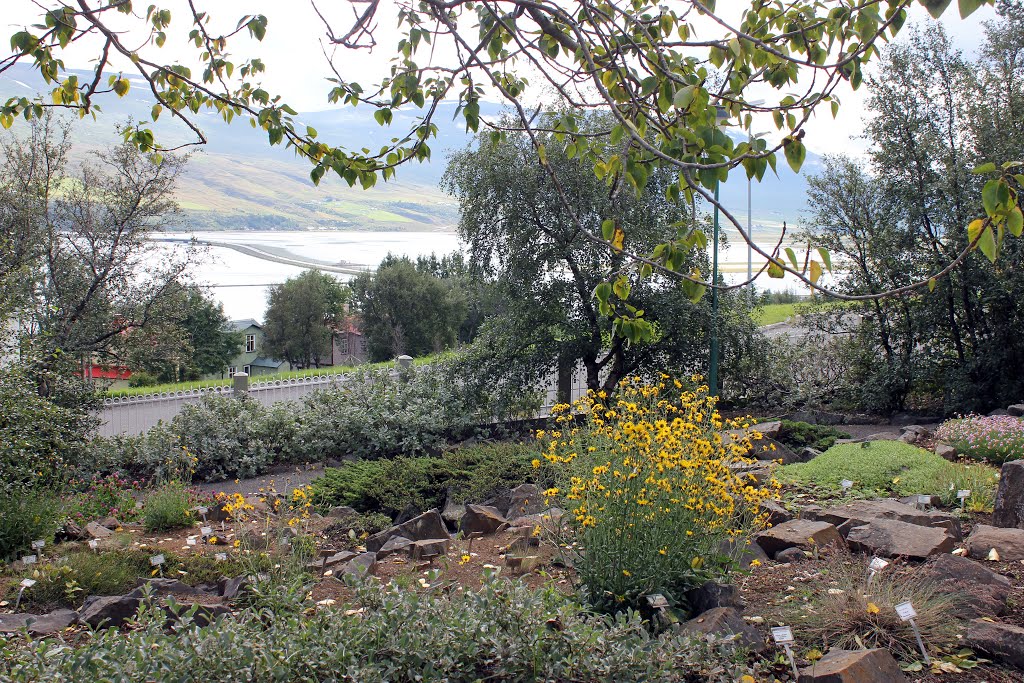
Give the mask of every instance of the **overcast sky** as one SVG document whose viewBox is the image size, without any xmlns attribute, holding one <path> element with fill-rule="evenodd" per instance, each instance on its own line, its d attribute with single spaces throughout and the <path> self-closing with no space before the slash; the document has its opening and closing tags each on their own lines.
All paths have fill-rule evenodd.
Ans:
<svg viewBox="0 0 1024 683">
<path fill-rule="evenodd" d="M 325 96 L 330 85 L 324 80 L 330 73 L 326 66 L 321 40 L 326 30 L 308 0 L 205 0 L 196 5 L 210 8 L 215 21 L 211 31 L 214 35 L 231 30 L 243 14 L 265 14 L 268 18 L 268 32 L 262 45 L 245 37 L 229 44 L 237 62 L 244 56 L 259 55 L 268 67 L 263 82 L 265 88 L 303 112 L 330 108 Z M 826 107 L 808 127 L 805 143 L 817 153 L 849 152 L 857 154 L 863 150 L 863 143 L 854 138 L 863 127 L 865 88 L 856 93 L 847 88 L 845 92 L 839 91 L 843 108 L 835 121 Z M 357 80 L 365 86 L 386 74 L 395 41 L 394 22 L 381 21 L 377 49 L 344 56 L 335 63 L 343 77 Z M 960 20 L 954 2 L 942 20 L 957 46 L 971 55 L 982 36 L 982 22 L 995 17 L 992 7 L 983 8 L 966 20 Z M 168 0 L 159 5 L 171 10 L 180 33 L 171 33 L 163 50 L 152 51 L 169 61 L 178 55 L 186 55 L 185 34 L 192 26 L 185 24 L 188 4 L 183 0 Z M 3 0 L 2 22 L 10 33 L 26 25 L 39 22 L 39 8 L 34 0 Z M 352 8 L 347 0 L 325 0 L 319 5 L 338 30 L 350 23 Z M 91 69 L 98 50 L 96 43 L 86 44 L 68 51 L 65 60 L 70 68 Z M 921 7 L 914 6 L 910 22 L 932 21 Z M 741 6 L 740 0 L 730 0 L 718 6 Z M 136 2 L 140 11 L 148 3 Z M 39 4 L 51 6 L 51 2 L 41 0 Z"/>
</svg>

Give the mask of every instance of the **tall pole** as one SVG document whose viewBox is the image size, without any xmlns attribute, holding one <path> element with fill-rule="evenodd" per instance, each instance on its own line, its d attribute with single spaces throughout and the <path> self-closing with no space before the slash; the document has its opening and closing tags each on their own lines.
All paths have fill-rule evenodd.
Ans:
<svg viewBox="0 0 1024 683">
<path fill-rule="evenodd" d="M 709 375 L 708 379 L 711 396 L 718 396 L 719 337 L 718 330 L 719 290 L 717 286 L 719 263 L 719 183 L 716 179 L 714 191 L 715 204 L 714 209 L 713 245 L 712 294 L 712 310 L 710 352 Z"/>
<path fill-rule="evenodd" d="M 748 213 L 747 218 L 748 254 L 748 289 L 753 292 L 752 269 L 752 179 L 748 177 Z M 752 134 L 748 134 L 748 139 L 752 148 Z"/>
</svg>

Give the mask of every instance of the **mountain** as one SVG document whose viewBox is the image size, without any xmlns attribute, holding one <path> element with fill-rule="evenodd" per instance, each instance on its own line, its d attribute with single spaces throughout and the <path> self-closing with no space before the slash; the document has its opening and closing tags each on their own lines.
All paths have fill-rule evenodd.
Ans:
<svg viewBox="0 0 1024 683">
<path fill-rule="evenodd" d="M 253 129 L 243 119 L 227 125 L 216 112 L 204 111 L 193 117 L 210 142 L 195 150 L 179 183 L 178 200 L 186 214 L 187 226 L 194 229 L 325 229 L 426 231 L 454 229 L 459 217 L 457 202 L 438 188 L 449 153 L 469 144 L 473 136 L 454 120 L 455 104 L 443 103 L 435 117 L 440 133 L 430 144 L 432 151 L 430 163 L 402 165 L 396 179 L 364 191 L 328 174 L 317 187 L 309 179 L 310 165 L 282 146 L 270 147 L 263 130 Z M 296 122 L 317 128 L 320 138 L 340 142 L 349 148 L 378 149 L 415 120 L 410 113 L 397 114 L 390 128 L 379 127 L 364 107 L 338 107 L 330 110 L 300 113 Z M 803 209 L 806 183 L 780 160 L 778 178 L 769 172 L 763 182 L 752 184 L 755 233 L 776 234 L 784 220 L 794 225 Z M 113 127 L 129 119 L 149 121 L 152 102 L 143 81 L 136 76 L 126 98 L 104 98 L 99 121 L 87 119 L 75 123 L 74 142 L 78 150 L 99 151 L 119 141 Z M 37 72 L 28 65 L 17 64 L 0 75 L 0 98 L 29 97 L 48 89 Z M 747 183 L 740 172 L 721 187 L 721 198 L 741 223 L 746 221 Z M 193 133 L 165 109 L 153 129 L 165 145 L 170 146 L 193 141 Z M 482 117 L 500 116 L 500 105 L 481 103 Z M 808 152 L 804 172 L 814 172 L 820 159 Z M 86 80 L 92 72 L 71 72 Z"/>
</svg>

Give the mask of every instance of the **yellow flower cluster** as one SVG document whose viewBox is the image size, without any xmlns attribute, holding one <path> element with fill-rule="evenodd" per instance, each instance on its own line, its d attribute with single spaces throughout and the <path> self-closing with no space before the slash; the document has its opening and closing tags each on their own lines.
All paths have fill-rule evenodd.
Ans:
<svg viewBox="0 0 1024 683">
<path fill-rule="evenodd" d="M 239 521 L 243 521 L 247 513 L 251 512 L 255 509 L 253 505 L 247 502 L 244 496 L 240 493 L 224 494 L 226 493 L 217 493 L 216 498 L 222 505 L 223 510 L 234 520 Z"/>
<path fill-rule="evenodd" d="M 699 568 L 704 563 L 699 554 L 716 552 L 708 539 L 739 539 L 767 522 L 758 511 L 759 503 L 773 497 L 779 485 L 776 481 L 762 487 L 740 469 L 760 434 L 751 429 L 752 420 L 724 420 L 715 408 L 716 401 L 695 376 L 690 386 L 664 375 L 653 384 L 634 377 L 623 379 L 614 395 L 594 391 L 573 405 L 557 405 L 553 410 L 555 428 L 539 435 L 545 460 L 565 467 L 569 486 L 561 492 L 575 519 L 587 556 L 599 553 L 618 566 L 613 574 L 623 578 L 638 575 L 641 568 L 650 567 L 652 575 L 673 563 Z"/>
</svg>

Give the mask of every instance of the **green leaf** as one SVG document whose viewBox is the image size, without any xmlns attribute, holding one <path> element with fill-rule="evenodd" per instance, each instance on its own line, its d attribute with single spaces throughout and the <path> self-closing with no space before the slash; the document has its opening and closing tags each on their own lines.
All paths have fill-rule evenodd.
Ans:
<svg viewBox="0 0 1024 683">
<path fill-rule="evenodd" d="M 688 85 L 677 91 L 673 99 L 673 104 L 680 109 L 687 109 L 694 102 L 696 85 Z"/>
<path fill-rule="evenodd" d="M 794 270 L 799 270 L 799 266 L 795 251 L 791 248 L 788 247 L 784 249 L 789 260 L 792 265 Z"/>
<path fill-rule="evenodd" d="M 830 254 L 828 250 L 823 247 L 819 247 L 817 251 L 822 260 L 824 264 L 826 269 L 830 272 L 832 271 L 831 260 Z"/>
<path fill-rule="evenodd" d="M 928 284 L 929 292 L 934 292 L 935 289 L 937 285 L 936 277 L 932 277 L 928 279 Z"/>
<path fill-rule="evenodd" d="M 985 4 L 985 0 L 958 0 L 959 9 L 961 18 L 966 18 L 972 14 L 978 9 Z"/>
<path fill-rule="evenodd" d="M 699 282 L 695 282 L 687 279 L 682 281 L 682 286 L 684 294 L 691 302 L 695 303 L 699 302 L 706 292 L 707 286 Z M 699 277 L 698 273 L 695 277 Z"/>
<path fill-rule="evenodd" d="M 1019 206 L 1015 206 L 1008 214 L 1006 220 L 1006 225 L 1009 232 L 1015 237 L 1020 237 L 1024 229 L 1024 216 Z"/>
<path fill-rule="evenodd" d="M 613 219 L 605 219 L 602 223 L 601 230 L 602 228 L 602 235 L 605 240 L 610 241 L 614 235 L 615 227 L 615 223 Z"/>
<path fill-rule="evenodd" d="M 972 171 L 973 174 L 984 174 L 994 172 L 997 170 L 996 164 L 991 162 L 987 162 L 989 163 L 984 163 L 975 167 Z"/>
<path fill-rule="evenodd" d="M 924 5 L 933 19 L 939 19 L 951 3 L 952 0 L 919 0 L 920 4 Z"/>
<path fill-rule="evenodd" d="M 787 138 L 784 148 L 786 158 L 791 168 L 795 173 L 799 173 L 801 167 L 806 157 L 806 149 L 801 141 L 791 138 Z"/>
<path fill-rule="evenodd" d="M 785 275 L 785 271 L 778 261 L 773 260 L 769 262 L 767 272 L 770 278 L 782 279 Z"/>
<path fill-rule="evenodd" d="M 1003 206 L 1009 202 L 1009 189 L 1005 181 L 1001 178 L 995 178 L 988 181 L 984 186 L 982 195 L 983 203 L 986 213 L 990 216 L 996 215 Z"/>
</svg>

